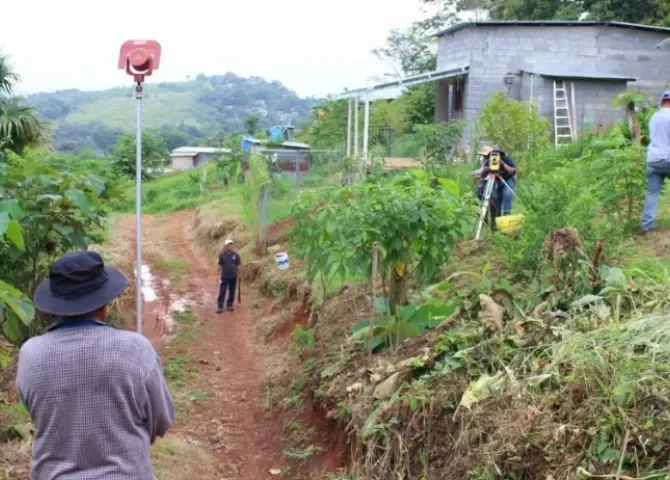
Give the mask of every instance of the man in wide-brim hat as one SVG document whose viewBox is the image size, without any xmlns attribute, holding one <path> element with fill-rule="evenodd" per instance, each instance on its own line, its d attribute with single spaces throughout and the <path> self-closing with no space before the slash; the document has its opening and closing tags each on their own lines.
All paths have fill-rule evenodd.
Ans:
<svg viewBox="0 0 670 480">
<path fill-rule="evenodd" d="M 158 436 L 164 436 L 174 421 L 174 407 L 163 374 L 160 360 L 151 343 L 140 334 L 110 327 L 105 322 L 107 305 L 128 287 L 126 276 L 114 268 L 106 265 L 96 252 L 84 251 L 66 254 L 50 267 L 49 277 L 35 291 L 34 302 L 38 311 L 56 316 L 58 320 L 47 332 L 26 342 L 20 350 L 17 379 L 17 390 L 36 427 L 32 461 L 32 478 L 40 480 L 99 478 L 155 479 L 150 461 L 150 446 Z"/>
</svg>

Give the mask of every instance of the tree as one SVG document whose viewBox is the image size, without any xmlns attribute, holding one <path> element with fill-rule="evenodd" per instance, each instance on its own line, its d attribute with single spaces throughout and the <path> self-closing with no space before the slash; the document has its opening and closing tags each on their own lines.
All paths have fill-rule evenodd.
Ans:
<svg viewBox="0 0 670 480">
<path fill-rule="evenodd" d="M 0 155 L 5 148 L 20 154 L 26 146 L 35 146 L 41 143 L 46 143 L 47 128 L 38 118 L 34 108 L 21 105 L 18 99 L 12 97 L 14 87 L 19 78 L 18 74 L 11 67 L 8 56 L 0 53 Z"/>
<path fill-rule="evenodd" d="M 142 136 L 142 178 L 146 180 L 152 177 L 156 170 L 163 166 L 165 161 L 168 157 L 168 152 L 166 148 L 164 139 L 150 132 L 144 132 Z M 114 168 L 117 173 L 134 178 L 136 173 L 136 139 L 134 135 L 120 135 L 114 147 Z"/>
<path fill-rule="evenodd" d="M 670 24 L 670 16 L 667 15 L 668 10 L 668 0 L 641 0 L 633 2 L 626 0 L 423 0 L 424 3 L 442 6 L 443 10 L 460 12 L 475 9 L 487 11 L 491 19 L 498 20 L 577 20 L 584 16 L 591 20 L 614 20 L 633 23 L 654 24 L 666 25 Z"/>
<path fill-rule="evenodd" d="M 244 123 L 245 130 L 249 135 L 253 136 L 258 129 L 260 124 L 260 117 L 255 114 L 249 114 L 246 119 Z"/>
<path fill-rule="evenodd" d="M 447 23 L 455 20 L 452 14 L 439 13 L 426 19 L 412 23 L 406 30 L 392 29 L 387 37 L 385 45 L 372 51 L 375 56 L 389 64 L 394 72 L 388 75 L 398 78 L 419 74 L 428 71 L 434 70 L 436 64 L 435 49 L 436 42 L 434 34 Z"/>
<path fill-rule="evenodd" d="M 547 145 L 550 124 L 549 120 L 539 115 L 535 107 L 529 109 L 528 103 L 508 99 L 503 92 L 496 92 L 481 110 L 477 118 L 477 132 L 481 139 L 491 142 L 511 155 L 517 155 L 528 150 L 535 152 Z"/>
</svg>

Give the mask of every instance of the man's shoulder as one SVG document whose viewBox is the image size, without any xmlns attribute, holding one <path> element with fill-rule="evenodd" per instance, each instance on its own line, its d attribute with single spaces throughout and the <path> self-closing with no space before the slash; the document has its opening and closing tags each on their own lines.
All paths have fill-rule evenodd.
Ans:
<svg viewBox="0 0 670 480">
<path fill-rule="evenodd" d="M 650 121 L 657 121 L 659 120 L 670 121 L 670 109 L 660 109 L 653 114 Z"/>
<path fill-rule="evenodd" d="M 108 327 L 84 327 L 87 328 L 96 328 L 96 332 L 102 333 L 104 337 L 103 343 L 116 351 L 121 355 L 136 359 L 145 359 L 149 356 L 155 355 L 155 349 L 149 340 L 142 335 L 135 332 Z M 48 332 L 34 337 L 25 342 L 20 349 L 20 357 L 24 358 L 47 353 L 51 347 L 56 347 L 60 342 L 56 332 Z"/>
</svg>

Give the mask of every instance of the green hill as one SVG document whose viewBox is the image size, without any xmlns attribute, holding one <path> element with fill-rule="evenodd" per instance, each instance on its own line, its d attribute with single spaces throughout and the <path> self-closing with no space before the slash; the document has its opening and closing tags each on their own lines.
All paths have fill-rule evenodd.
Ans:
<svg viewBox="0 0 670 480">
<path fill-rule="evenodd" d="M 244 130 L 244 121 L 250 115 L 258 115 L 261 127 L 290 124 L 298 125 L 308 117 L 312 108 L 319 100 L 312 98 L 301 98 L 277 81 L 267 81 L 258 77 L 242 78 L 230 72 L 223 75 L 210 76 L 200 75 L 196 79 L 174 83 L 149 83 L 145 89 L 143 108 L 143 126 L 164 136 L 170 149 L 189 143 L 197 145 L 211 143 L 218 136 L 225 133 Z M 133 88 L 130 84 L 127 88 L 116 88 L 100 91 L 65 90 L 51 93 L 32 94 L 25 98 L 25 102 L 36 107 L 41 117 L 51 122 L 53 143 L 58 151 L 75 153 L 87 149 L 93 149 L 99 153 L 109 152 L 119 134 L 135 131 L 135 104 Z"/>
</svg>

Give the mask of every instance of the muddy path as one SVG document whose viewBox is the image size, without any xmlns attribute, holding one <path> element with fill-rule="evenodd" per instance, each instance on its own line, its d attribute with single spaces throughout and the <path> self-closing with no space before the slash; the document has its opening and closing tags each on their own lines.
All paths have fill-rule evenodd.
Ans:
<svg viewBox="0 0 670 480">
<path fill-rule="evenodd" d="M 157 298 L 143 303 L 144 334 L 162 351 L 172 348 L 169 341 L 171 327 L 165 323 L 169 316 L 170 303 L 176 294 L 189 300 L 195 316 L 203 322 L 197 338 L 187 344 L 187 354 L 198 366 L 194 381 L 198 390 L 208 394 L 208 398 L 193 405 L 186 419 L 178 419 L 175 431 L 188 436 L 209 450 L 216 458 L 217 479 L 263 480 L 269 478 L 290 478 L 277 474 L 278 469 L 284 473 L 286 464 L 281 421 L 264 409 L 264 376 L 261 359 L 263 347 L 257 339 L 252 311 L 245 293 L 249 288 L 243 285 L 242 300 L 234 312 L 216 314 L 216 297 L 218 293 L 218 274 L 216 260 L 205 256 L 192 237 L 193 212 L 178 212 L 162 216 L 146 216 L 143 220 L 143 253 L 146 265 L 151 269 L 153 285 Z M 178 275 L 168 271 L 160 271 L 159 258 L 169 258 L 181 265 Z M 124 217 L 118 226 L 128 240 L 130 231 L 134 232 L 134 216 Z M 135 253 L 134 242 L 129 242 L 127 249 L 128 256 Z"/>
</svg>

